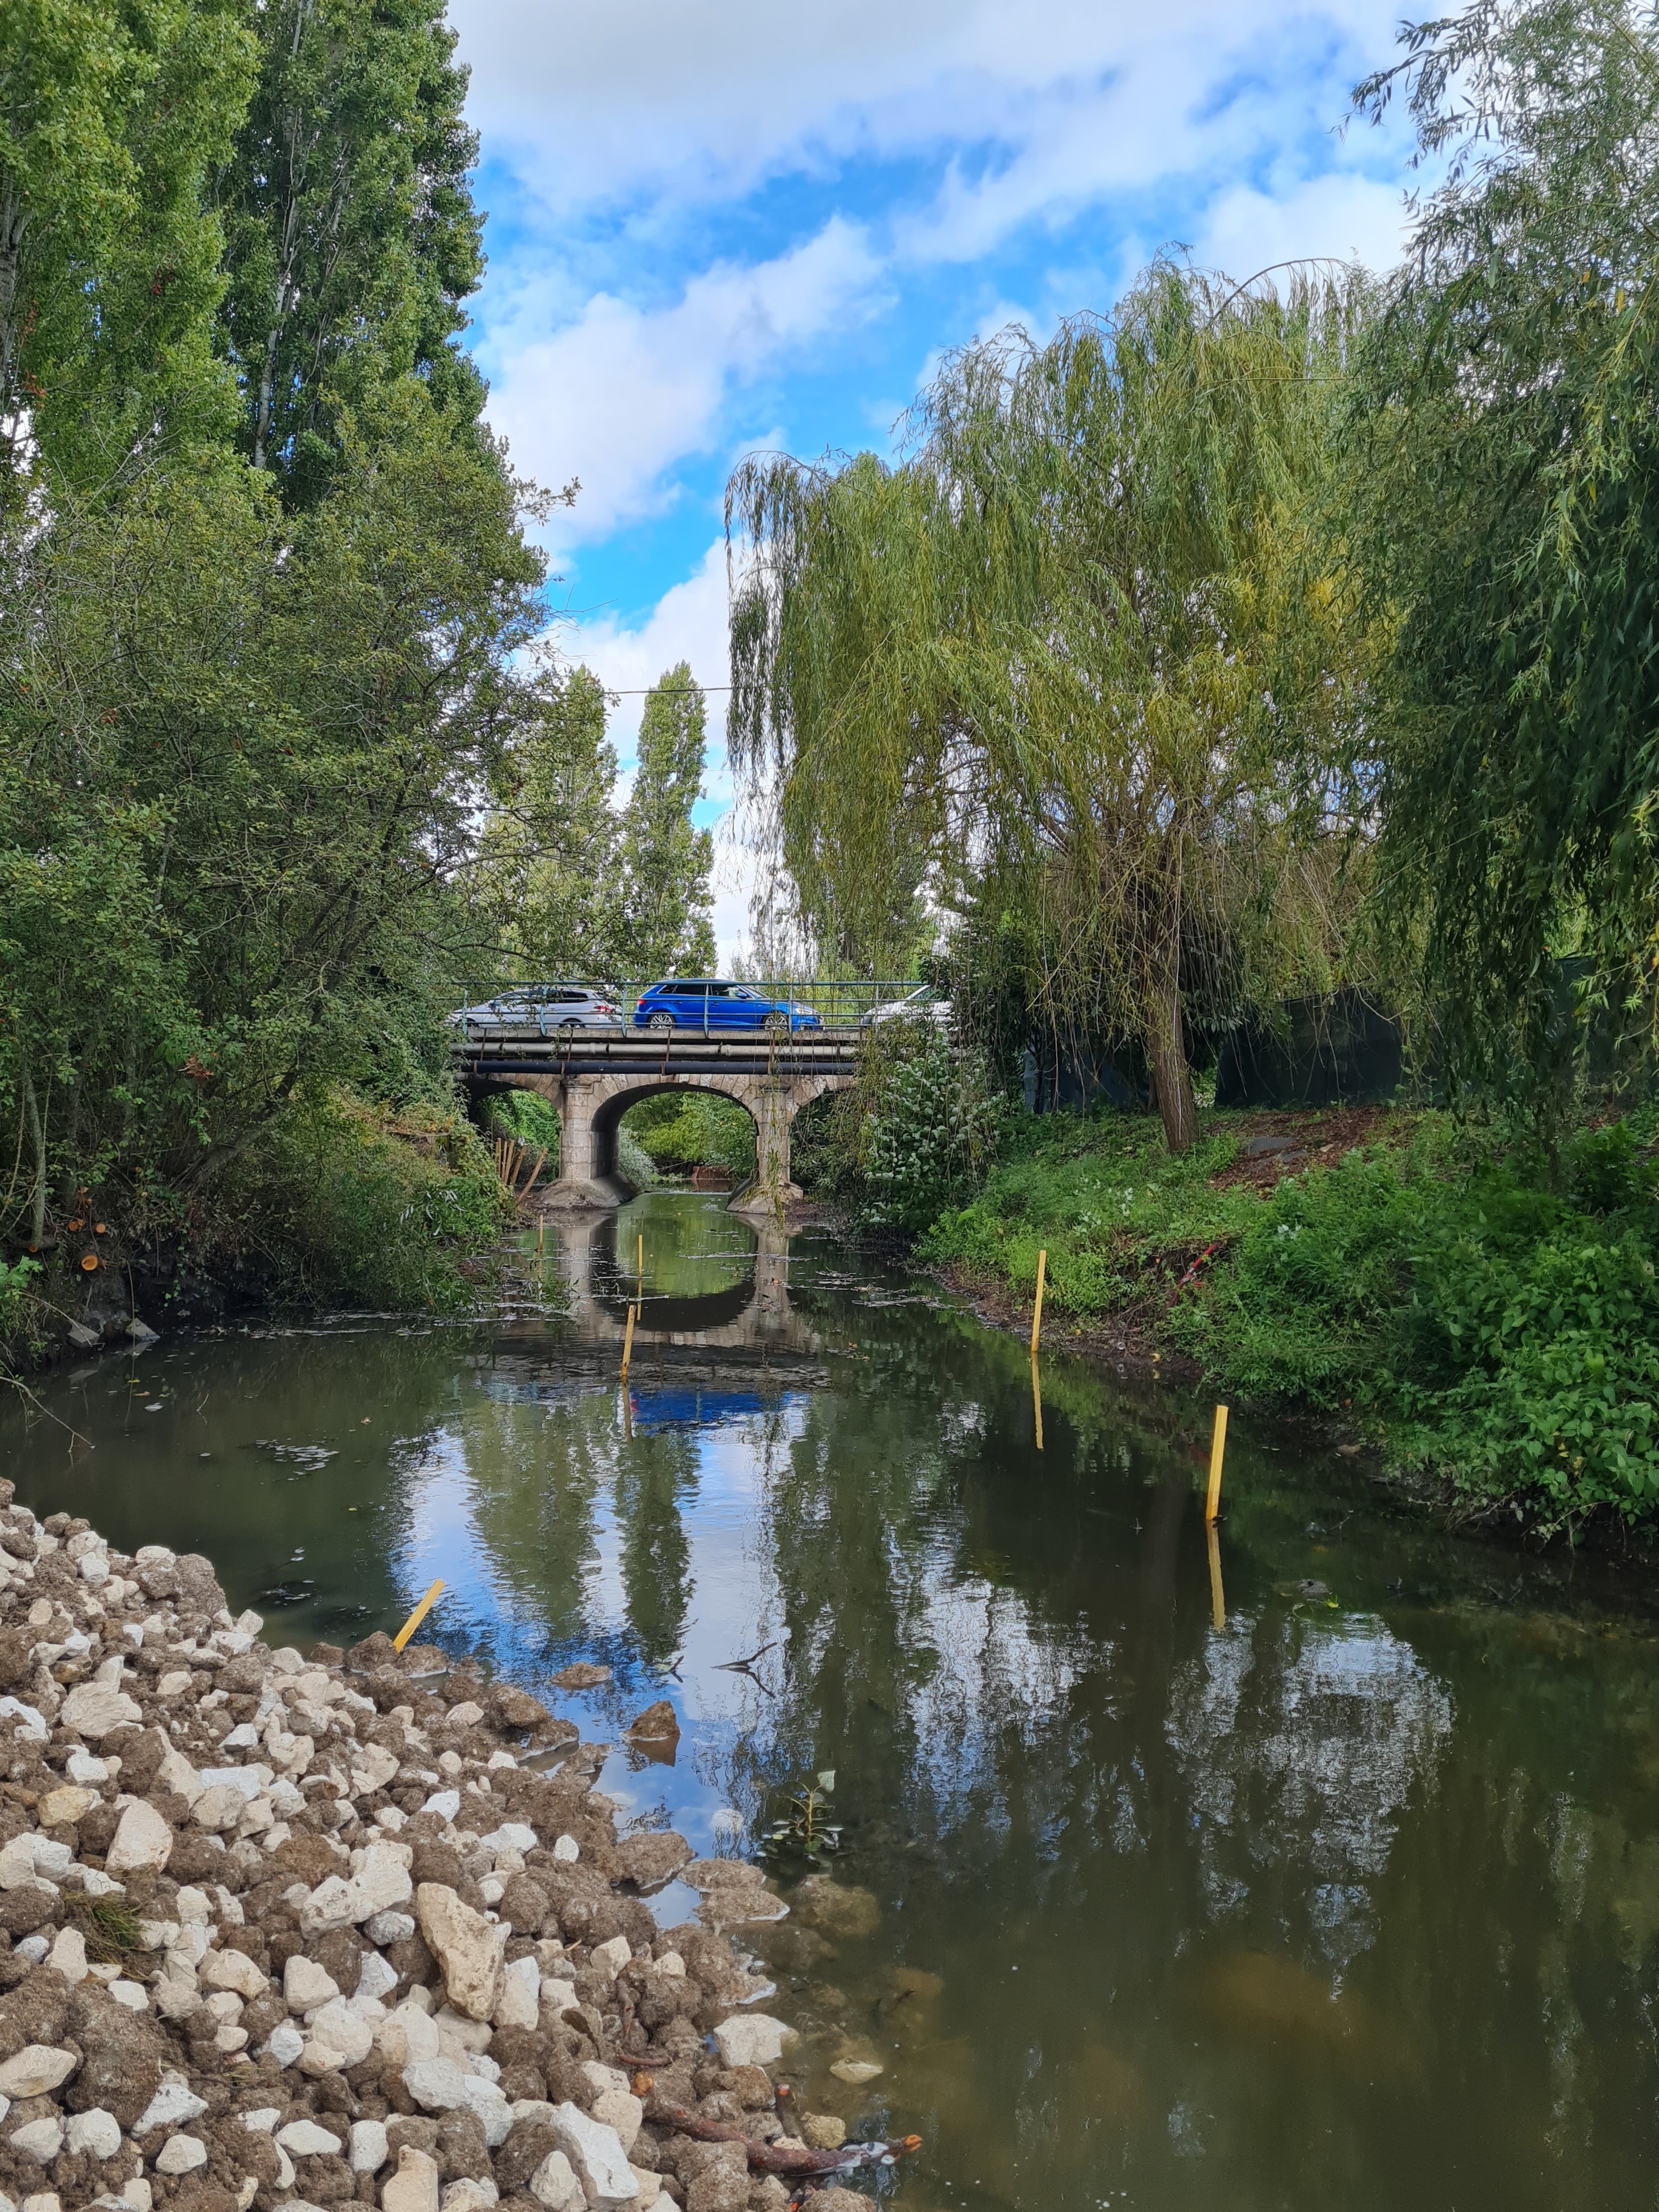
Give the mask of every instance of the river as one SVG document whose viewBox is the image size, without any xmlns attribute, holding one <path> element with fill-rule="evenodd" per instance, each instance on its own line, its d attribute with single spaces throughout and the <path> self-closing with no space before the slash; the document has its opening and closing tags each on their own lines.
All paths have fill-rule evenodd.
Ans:
<svg viewBox="0 0 1659 2212">
<path fill-rule="evenodd" d="M 1107 1375 L 1045 1352 L 1038 1414 L 1026 1353 L 930 1285 L 809 1232 L 759 1237 L 708 1196 L 661 1193 L 550 1242 L 544 1263 L 569 1298 L 562 1324 L 524 1308 L 459 1324 L 351 1317 L 173 1337 L 55 1377 L 0 1412 L 5 1468 L 35 1510 L 82 1513 L 116 1543 L 203 1550 L 275 1642 L 342 1641 L 398 1621 L 435 1576 L 447 1585 L 422 1634 L 485 1659 L 610 1742 L 647 1702 L 671 1698 L 683 1729 L 672 1759 L 613 1751 L 600 1782 L 638 1825 L 678 1826 L 697 1849 L 766 1856 L 787 1896 L 811 1863 L 783 1826 L 802 1792 L 840 1832 L 832 1890 L 750 1937 L 797 2026 L 802 2102 L 874 2132 L 921 2133 L 924 2152 L 884 2183 L 905 2212 L 1138 2207 L 1140 2212 L 1538 2212 L 1651 2205 L 1659 2135 L 1659 1627 L 1613 1564 L 1528 1558 L 1388 1510 L 1350 1464 L 1272 1423 L 1234 1418 L 1214 1571 L 1201 1521 L 1210 1409 L 1173 1386 Z M 643 1318 L 626 1395 L 617 1366 L 642 1237 Z M 585 1695 L 545 1687 L 578 1657 L 612 1670 Z M 657 1908 L 671 1922 L 695 1900 L 671 1891 Z"/>
</svg>

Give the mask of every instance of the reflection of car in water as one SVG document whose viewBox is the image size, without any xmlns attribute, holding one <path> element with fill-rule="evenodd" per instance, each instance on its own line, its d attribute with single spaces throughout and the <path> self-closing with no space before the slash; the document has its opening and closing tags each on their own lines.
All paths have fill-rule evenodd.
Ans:
<svg viewBox="0 0 1659 2212">
<path fill-rule="evenodd" d="M 809 1006 L 773 998 L 762 987 L 709 979 L 668 980 L 651 986 L 641 997 L 634 1015 L 635 1025 L 663 1034 L 679 1027 L 708 1030 L 792 1032 L 819 1030 L 823 1026 L 818 1013 Z"/>
<path fill-rule="evenodd" d="M 949 1028 L 951 1010 L 950 1000 L 938 996 L 926 985 L 921 986 L 899 999 L 878 1002 L 860 1017 L 860 1027 L 867 1029 L 895 1020 L 923 1023 L 942 1030 Z"/>
<path fill-rule="evenodd" d="M 448 1024 L 471 1030 L 536 1026 L 544 1034 L 586 1027 L 615 1027 L 623 1019 L 618 1005 L 594 988 L 568 984 L 520 986 L 489 1001 L 459 1009 L 446 1018 Z"/>
</svg>

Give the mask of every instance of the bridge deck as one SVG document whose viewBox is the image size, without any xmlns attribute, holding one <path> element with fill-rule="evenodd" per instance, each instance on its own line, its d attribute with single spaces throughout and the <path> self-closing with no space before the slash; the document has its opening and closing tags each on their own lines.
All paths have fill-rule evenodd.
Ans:
<svg viewBox="0 0 1659 2212">
<path fill-rule="evenodd" d="M 666 1036 L 631 1029 L 581 1028 L 570 1036 L 541 1035 L 534 1024 L 457 1039 L 451 1057 L 459 1072 L 475 1079 L 526 1073 L 566 1076 L 614 1074 L 663 1075 L 702 1073 L 802 1075 L 850 1073 L 854 1069 L 864 1031 L 854 1026 L 771 1037 L 761 1033 L 703 1033 L 680 1027 Z"/>
</svg>

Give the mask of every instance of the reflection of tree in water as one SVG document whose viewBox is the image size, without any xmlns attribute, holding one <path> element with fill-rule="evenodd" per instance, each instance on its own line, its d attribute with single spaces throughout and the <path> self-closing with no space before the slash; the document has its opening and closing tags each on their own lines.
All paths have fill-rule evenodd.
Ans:
<svg viewBox="0 0 1659 2212">
<path fill-rule="evenodd" d="M 514 1611 L 544 1620 L 550 1637 L 560 1641 L 582 1637 L 590 1626 L 586 1613 L 587 1581 L 596 1548 L 596 1501 L 615 1479 L 617 1453 L 614 1407 L 608 1396 L 547 1406 L 533 1414 L 525 1406 L 481 1401 L 467 1424 L 466 1445 L 477 1527 Z"/>
<path fill-rule="evenodd" d="M 599 1522 L 608 1510 L 618 1531 L 627 1617 L 624 1633 L 643 1659 L 660 1661 L 672 1656 L 683 1643 L 688 1605 L 690 1553 L 682 1516 L 696 1495 L 696 1444 L 692 1431 L 665 1429 L 624 1442 L 617 1429 L 616 1401 L 609 1392 L 541 1405 L 481 1401 L 467 1425 L 467 1453 L 478 1533 L 515 1613 L 544 1620 L 550 1638 L 561 1644 L 608 1632 L 613 1625 L 592 1619 L 591 1577 L 599 1551 Z"/>
<path fill-rule="evenodd" d="M 622 1543 L 622 1570 L 629 1626 L 642 1658 L 660 1663 L 673 1658 L 684 1645 L 690 1589 L 690 1551 L 683 1516 L 696 1503 L 697 1451 L 692 1431 L 666 1428 L 635 1437 L 615 1477 L 614 1509 Z"/>
<path fill-rule="evenodd" d="M 1340 1966 L 1373 1940 L 1376 1923 L 1369 1882 L 1382 1872 L 1412 1793 L 1433 1781 L 1452 1727 L 1451 1699 L 1414 1652 L 1378 1620 L 1265 1618 L 1235 1613 L 1223 1634 L 1210 1636 L 1179 1669 L 1168 1725 L 1204 1837 L 1205 1888 L 1215 1917 L 1236 1911 L 1251 1892 L 1265 1884 L 1280 1923 Z"/>
</svg>

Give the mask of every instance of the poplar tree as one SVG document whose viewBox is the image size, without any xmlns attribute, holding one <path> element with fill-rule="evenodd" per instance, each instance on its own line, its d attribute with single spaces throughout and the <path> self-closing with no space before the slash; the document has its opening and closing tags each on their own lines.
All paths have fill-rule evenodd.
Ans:
<svg viewBox="0 0 1659 2212">
<path fill-rule="evenodd" d="M 620 824 L 612 804 L 617 769 L 616 750 L 606 736 L 606 696 L 597 678 L 583 665 L 566 671 L 549 665 L 526 692 L 518 723 L 496 777 L 495 802 L 482 838 L 475 893 L 488 947 L 513 967 L 545 978 L 603 979 L 616 974 L 622 930 L 617 872 Z"/>
<path fill-rule="evenodd" d="M 681 969 L 701 975 L 713 970 L 716 951 L 710 914 L 713 848 L 710 835 L 693 825 L 692 811 L 702 793 L 706 728 L 705 696 L 684 660 L 664 673 L 646 700 L 639 735 L 637 773 L 621 824 L 621 888 L 625 919 L 623 948 L 630 969 L 641 977 L 664 977 Z"/>
<path fill-rule="evenodd" d="M 256 467 L 274 472 L 290 507 L 315 501 L 338 462 L 343 412 L 374 409 L 377 393 L 402 377 L 419 378 L 444 411 L 470 422 L 483 406 L 483 382 L 454 342 L 467 325 L 461 304 L 482 277 L 481 222 L 466 182 L 477 141 L 461 117 L 468 73 L 453 61 L 456 34 L 445 24 L 441 0 L 272 0 L 262 20 L 260 68 L 246 118 L 218 185 L 231 272 L 222 327 L 242 396 L 240 444 Z"/>
<path fill-rule="evenodd" d="M 0 14 L 0 475 L 14 490 L 34 466 L 106 482 L 172 434 L 210 432 L 227 421 L 231 393 L 213 358 L 212 318 L 222 295 L 222 232 L 204 195 L 210 172 L 227 157 L 255 66 L 256 39 L 234 0 L 132 0 L 118 9 L 90 9 L 67 0 L 13 0 Z"/>
</svg>

